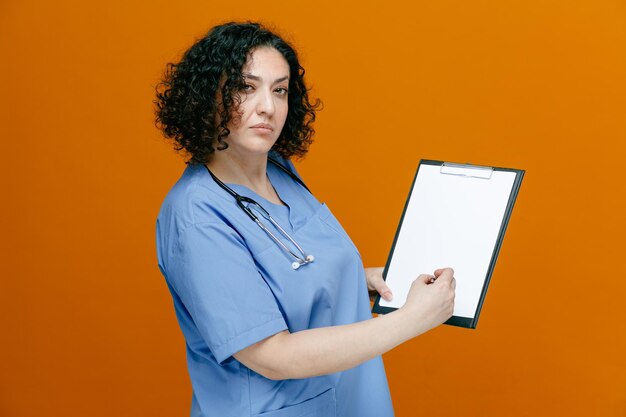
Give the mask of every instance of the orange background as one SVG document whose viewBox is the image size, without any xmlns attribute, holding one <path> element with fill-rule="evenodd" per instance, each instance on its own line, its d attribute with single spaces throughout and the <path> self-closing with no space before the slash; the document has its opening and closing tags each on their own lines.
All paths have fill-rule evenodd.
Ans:
<svg viewBox="0 0 626 417">
<path fill-rule="evenodd" d="M 166 1 L 57 2 L 4 0 L 0 6 L 0 126 L 2 130 L 1 305 L 0 416 L 56 416 L 188 416 L 191 394 L 185 365 L 184 344 L 163 278 L 157 270 L 154 243 L 155 219 L 162 199 L 185 166 L 153 126 L 152 102 L 155 86 L 165 66 L 214 24 L 229 20 L 253 19 L 272 24 L 299 49 L 314 95 L 326 102 L 318 120 L 316 142 L 298 169 L 320 199 L 327 202 L 359 247 L 367 266 L 384 265 L 419 158 L 427 158 L 525 169 L 527 173 L 506 236 L 477 330 L 442 326 L 384 355 L 397 416 L 626 416 L 626 280 L 624 276 L 626 93 L 626 4 L 622 1 L 424 1 L 411 6 L 395 0 L 354 2 Z"/>
</svg>

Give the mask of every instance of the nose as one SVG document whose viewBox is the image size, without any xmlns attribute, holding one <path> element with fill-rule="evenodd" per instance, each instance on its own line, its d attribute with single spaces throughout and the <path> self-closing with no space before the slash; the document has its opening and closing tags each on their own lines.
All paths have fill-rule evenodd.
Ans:
<svg viewBox="0 0 626 417">
<path fill-rule="evenodd" d="M 258 101 L 256 106 L 257 114 L 262 115 L 260 114 L 265 114 L 269 116 L 273 115 L 275 110 L 275 106 L 274 99 L 272 92 L 264 89 L 261 93 L 257 95 Z"/>
</svg>

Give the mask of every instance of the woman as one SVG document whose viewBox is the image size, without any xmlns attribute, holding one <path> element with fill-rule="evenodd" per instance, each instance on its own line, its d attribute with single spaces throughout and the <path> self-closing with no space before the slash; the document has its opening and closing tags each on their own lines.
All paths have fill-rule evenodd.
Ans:
<svg viewBox="0 0 626 417">
<path fill-rule="evenodd" d="M 382 417 L 394 415 L 380 354 L 448 319 L 452 315 L 455 283 L 452 269 L 442 269 L 417 278 L 402 309 L 372 319 L 367 289 L 375 290 L 388 299 L 392 296 L 381 276 L 381 268 L 363 269 L 359 253 L 328 208 L 316 200 L 298 176 L 289 158 L 304 155 L 310 145 L 317 104 L 311 104 L 303 78 L 304 72 L 292 47 L 279 37 L 256 23 L 228 23 L 214 28 L 186 52 L 179 63 L 170 65 L 157 94 L 157 122 L 167 136 L 190 156 L 188 167 L 164 200 L 157 222 L 157 245 L 159 265 L 173 297 L 177 317 L 186 340 L 188 367 L 193 387 L 192 416 L 309 416 Z"/>
</svg>

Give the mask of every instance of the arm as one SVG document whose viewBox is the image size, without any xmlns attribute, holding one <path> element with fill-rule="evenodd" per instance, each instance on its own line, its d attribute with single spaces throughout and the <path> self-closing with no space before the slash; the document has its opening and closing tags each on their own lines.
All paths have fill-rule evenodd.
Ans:
<svg viewBox="0 0 626 417">
<path fill-rule="evenodd" d="M 259 374 L 271 379 L 284 379 L 305 378 L 342 371 L 351 368 L 386 352 L 398 345 L 440 324 L 449 318 L 453 313 L 455 281 L 452 268 L 435 270 L 436 281 L 430 285 L 431 275 L 421 275 L 413 282 L 405 304 L 402 308 L 386 315 L 353 324 L 313 329 L 292 333 L 284 331 L 265 339 L 234 354 L 236 359 Z"/>
</svg>

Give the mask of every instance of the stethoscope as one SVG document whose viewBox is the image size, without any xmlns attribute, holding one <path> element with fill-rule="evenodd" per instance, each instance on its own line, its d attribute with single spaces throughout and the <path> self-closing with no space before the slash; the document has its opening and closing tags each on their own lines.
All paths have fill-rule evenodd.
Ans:
<svg viewBox="0 0 626 417">
<path fill-rule="evenodd" d="M 243 196 L 239 194 L 229 187 L 213 174 L 209 168 L 205 165 L 206 169 L 217 184 L 235 198 L 238 206 L 263 230 L 267 233 L 270 238 L 281 247 L 284 251 L 292 256 L 295 260 L 291 265 L 295 271 L 302 266 L 314 262 L 314 256 L 306 253 L 301 247 L 273 218 L 263 206 L 251 198 Z M 264 217 L 274 225 L 276 229 L 296 247 L 300 254 L 296 254 L 279 239 L 262 223 L 258 217 L 249 206 L 255 207 L 261 214 Z M 269 156 L 268 161 L 272 163 L 286 173 L 295 181 L 301 185 L 308 191 L 310 191 L 303 181 L 281 164 Z"/>
</svg>

